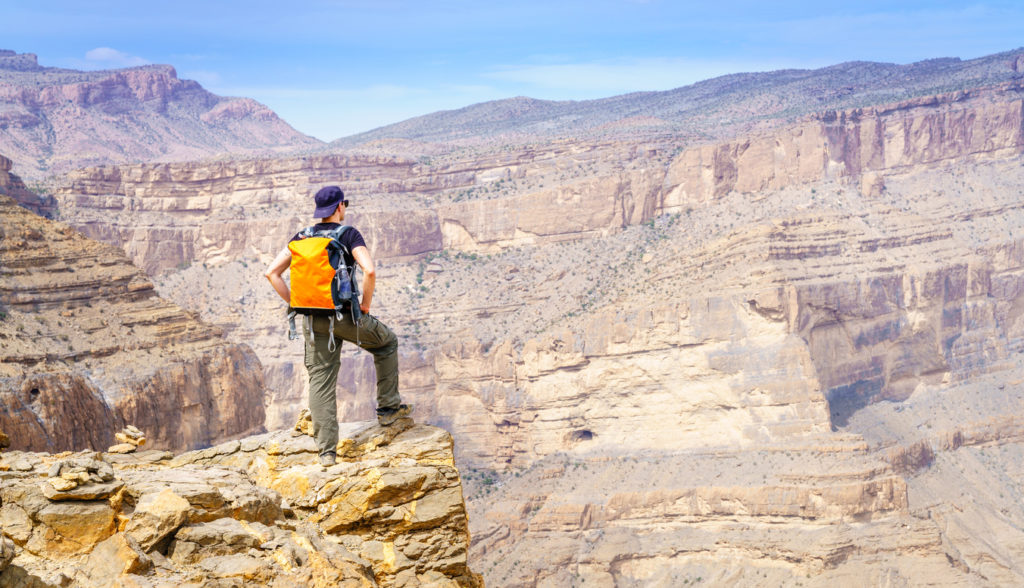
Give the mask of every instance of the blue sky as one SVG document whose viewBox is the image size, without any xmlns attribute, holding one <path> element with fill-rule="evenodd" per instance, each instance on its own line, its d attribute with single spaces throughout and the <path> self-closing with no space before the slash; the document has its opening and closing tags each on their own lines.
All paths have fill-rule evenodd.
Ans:
<svg viewBox="0 0 1024 588">
<path fill-rule="evenodd" d="M 720 0 L 716 2 L 673 2 L 665 0 L 522 0 L 518 2 L 294 0 L 290 2 L 194 0 L 171 2 L 8 0 L 0 11 L 0 48 L 38 54 L 42 65 L 83 69 L 105 69 L 149 63 L 174 64 L 180 77 L 197 80 L 215 94 L 252 97 L 264 103 L 301 131 L 326 141 L 438 110 L 520 95 L 546 99 L 590 99 L 643 90 L 666 90 L 730 72 L 819 67 L 853 59 L 905 63 L 936 57 L 972 58 L 1024 46 L 1024 2 L 1002 0 L 981 2 L 865 0 L 857 2 Z"/>
</svg>

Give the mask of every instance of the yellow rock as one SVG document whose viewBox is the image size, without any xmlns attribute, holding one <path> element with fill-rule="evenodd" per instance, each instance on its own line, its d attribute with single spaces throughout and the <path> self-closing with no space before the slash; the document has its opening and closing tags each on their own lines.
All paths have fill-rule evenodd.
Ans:
<svg viewBox="0 0 1024 588">
<path fill-rule="evenodd" d="M 310 411 L 307 409 L 303 409 L 300 414 L 294 427 L 294 431 L 300 434 L 311 436 L 313 435 L 312 431 L 313 425 Z"/>
<path fill-rule="evenodd" d="M 143 549 L 133 538 L 125 534 L 119 533 L 110 537 L 96 546 L 86 561 L 85 568 L 90 577 L 96 581 L 108 581 L 112 578 L 124 574 L 142 574 L 151 567 L 152 562 Z"/>
<path fill-rule="evenodd" d="M 115 514 L 106 501 L 62 501 L 49 503 L 34 516 L 38 523 L 33 530 L 33 535 L 25 546 L 28 551 L 39 554 L 45 554 L 49 557 L 55 554 L 75 554 L 86 553 L 113 533 L 116 527 Z"/>
<path fill-rule="evenodd" d="M 121 443 L 109 447 L 107 451 L 109 453 L 126 454 L 135 452 L 137 450 L 137 446 L 133 444 L 129 443 Z"/>
<path fill-rule="evenodd" d="M 54 478 L 49 478 L 47 481 L 53 488 L 59 491 L 67 491 L 76 488 L 78 485 L 77 481 L 68 479 L 63 477 L 56 477 Z"/>
<path fill-rule="evenodd" d="M 146 552 L 170 534 L 174 533 L 179 527 L 187 522 L 191 507 L 190 503 L 168 487 L 159 492 L 147 494 L 140 498 L 130 521 L 125 528 L 125 533 L 135 539 Z"/>
<path fill-rule="evenodd" d="M 138 439 L 128 435 L 124 433 L 116 433 L 114 438 L 124 444 L 131 444 L 134 446 L 141 445 Z"/>
</svg>

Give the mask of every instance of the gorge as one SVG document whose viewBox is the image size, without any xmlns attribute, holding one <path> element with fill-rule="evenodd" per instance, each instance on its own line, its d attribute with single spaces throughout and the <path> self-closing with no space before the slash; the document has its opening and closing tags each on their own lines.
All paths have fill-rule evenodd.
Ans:
<svg viewBox="0 0 1024 588">
<path fill-rule="evenodd" d="M 374 312 L 401 335 L 402 395 L 416 404 L 415 419 L 450 430 L 467 502 L 470 566 L 494 586 L 874 583 L 1017 584 L 1023 580 L 1024 533 L 1021 402 L 1024 389 L 1024 84 L 1006 79 L 892 101 L 776 119 L 710 141 L 671 135 L 533 137 L 519 142 L 485 141 L 388 155 L 375 143 L 276 157 L 111 165 L 76 169 L 56 178 L 47 202 L 22 200 L 93 239 L 108 243 L 152 278 L 130 273 L 124 256 L 112 267 L 127 285 L 110 296 L 150 300 L 153 289 L 200 320 L 140 321 L 176 346 L 183 333 L 206 350 L 206 331 L 223 332 L 224 346 L 252 354 L 246 389 L 267 391 L 259 427 L 288 429 L 305 402 L 301 348 L 287 342 L 281 304 L 263 280 L 263 268 L 296 230 L 309 223 L 310 194 L 323 184 L 341 184 L 352 201 L 350 220 L 364 235 L 379 264 Z M 342 421 L 372 418 L 371 359 L 346 348 L 338 401 Z M 31 324 L 43 295 L 24 286 L 5 295 L 13 326 Z M 196 447 L 243 434 L 240 429 L 222 436 L 163 441 L 169 446 Z M 55 242 L 56 223 L 36 237 L 18 234 L 24 243 Z M 993 61 L 1014 78 L 1016 55 Z M 88 313 L 62 298 L 53 310 Z"/>
</svg>

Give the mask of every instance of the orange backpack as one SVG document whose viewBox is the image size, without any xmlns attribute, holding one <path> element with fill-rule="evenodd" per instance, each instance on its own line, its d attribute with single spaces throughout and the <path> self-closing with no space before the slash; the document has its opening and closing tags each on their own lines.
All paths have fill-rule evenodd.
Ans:
<svg viewBox="0 0 1024 588">
<path fill-rule="evenodd" d="M 345 258 L 351 254 L 339 238 L 351 227 L 341 226 L 335 229 L 315 231 L 312 227 L 308 227 L 299 233 L 299 238 L 289 243 L 288 247 L 292 255 L 290 270 L 291 291 L 289 312 L 310 315 L 318 315 L 342 318 L 342 312 L 350 312 L 354 322 L 358 321 L 360 312 L 357 285 L 355 281 L 354 268 L 346 265 Z"/>
</svg>

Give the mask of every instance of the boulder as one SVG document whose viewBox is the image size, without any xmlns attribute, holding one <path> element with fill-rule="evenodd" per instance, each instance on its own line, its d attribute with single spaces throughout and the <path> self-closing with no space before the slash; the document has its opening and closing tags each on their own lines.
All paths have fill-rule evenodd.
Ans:
<svg viewBox="0 0 1024 588">
<path fill-rule="evenodd" d="M 130 443 L 121 443 L 110 446 L 107 451 L 110 453 L 121 454 L 126 454 L 135 452 L 138 446 Z"/>
<path fill-rule="evenodd" d="M 22 545 L 30 538 L 32 531 L 32 522 L 27 513 L 21 506 L 15 503 L 7 503 L 0 507 L 0 528 L 3 534 L 15 541 L 18 545 Z"/>
<path fill-rule="evenodd" d="M 20 546 L 22 556 L 6 572 L 0 586 L 36 585 L 137 588 L 184 586 L 386 586 L 443 585 L 456 579 L 468 588 L 480 585 L 466 567 L 468 532 L 458 473 L 452 465 L 451 438 L 442 430 L 400 422 L 386 431 L 372 421 L 341 426 L 344 461 L 324 470 L 316 462 L 316 448 L 312 438 L 285 430 L 238 440 L 168 459 L 168 454 L 148 451 L 115 456 L 113 465 L 90 454 L 54 457 L 33 456 L 32 473 L 6 472 L 0 475 L 0 527 L 10 542 L 0 546 L 0 554 Z M 75 484 L 70 490 L 57 490 L 51 482 Z"/>
<path fill-rule="evenodd" d="M 159 492 L 146 494 L 138 502 L 135 509 L 125 529 L 125 534 L 135 539 L 146 553 L 188 521 L 191 506 L 189 502 L 176 494 L 169 487 Z"/>
<path fill-rule="evenodd" d="M 214 520 L 225 517 L 231 517 L 243 520 L 270 523 L 283 517 L 280 494 L 256 485 L 249 476 L 234 468 L 185 466 L 178 468 L 151 470 L 123 470 L 121 474 L 126 484 L 126 491 L 135 501 L 140 501 L 144 495 L 169 489 L 189 503 L 191 507 L 189 520 L 194 523 Z"/>
<path fill-rule="evenodd" d="M 115 577 L 125 574 L 136 574 L 145 573 L 152 565 L 152 561 L 146 554 L 137 541 L 129 535 L 124 533 L 117 533 L 97 545 L 92 551 L 87 559 L 83 570 L 89 578 L 95 582 L 108 582 Z"/>
<path fill-rule="evenodd" d="M 174 563 L 185 564 L 195 563 L 209 557 L 230 555 L 244 553 L 251 549 L 258 548 L 270 538 L 249 529 L 240 521 L 230 518 L 222 518 L 210 522 L 184 527 L 178 531 L 169 550 L 169 557 Z"/>
<path fill-rule="evenodd" d="M 115 512 L 107 501 L 76 501 L 51 502 L 38 511 L 33 517 L 36 522 L 32 535 L 25 545 L 25 549 L 35 554 L 48 557 L 88 553 L 99 543 L 114 533 L 116 526 Z"/>
<path fill-rule="evenodd" d="M 54 501 L 69 500 L 83 500 L 88 501 L 108 498 L 124 487 L 124 483 L 118 480 L 102 483 L 87 483 L 80 486 L 62 478 L 49 478 L 47 482 L 40 485 L 44 495 L 49 499 Z"/>
</svg>

